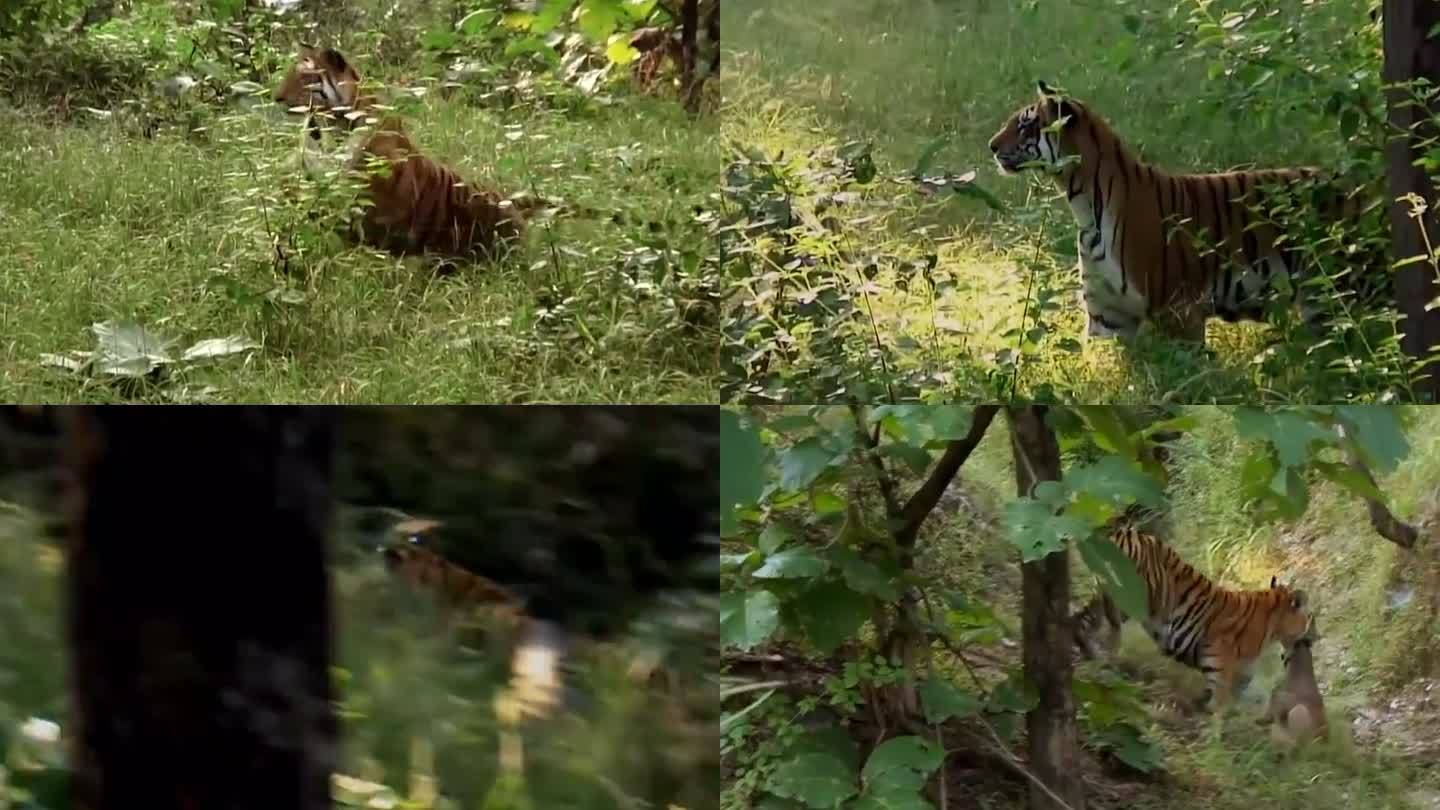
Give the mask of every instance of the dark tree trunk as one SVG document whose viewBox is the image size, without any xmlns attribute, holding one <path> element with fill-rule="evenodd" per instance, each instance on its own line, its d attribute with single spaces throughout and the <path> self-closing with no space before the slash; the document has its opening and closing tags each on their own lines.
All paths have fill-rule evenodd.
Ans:
<svg viewBox="0 0 1440 810">
<path fill-rule="evenodd" d="M 1413 163 L 1430 148 L 1426 142 L 1440 134 L 1430 121 L 1440 108 L 1434 101 L 1428 107 L 1413 104 L 1411 92 L 1403 87 L 1388 90 L 1388 117 L 1395 134 L 1387 148 L 1393 255 L 1396 261 L 1427 254 L 1426 239 L 1440 248 L 1440 233 L 1434 207 L 1437 198 L 1424 168 Z M 1422 78 L 1440 84 L 1440 43 L 1428 38 L 1440 20 L 1440 4 L 1432 0 L 1385 0 L 1383 7 L 1384 47 L 1384 81 L 1388 84 Z M 1436 266 L 1429 261 L 1410 264 L 1397 271 L 1395 280 L 1397 303 L 1402 316 L 1403 348 L 1412 358 L 1427 358 L 1440 344 L 1440 308 L 1425 311 L 1428 303 L 1440 295 Z M 1415 395 L 1421 402 L 1440 403 L 1440 364 L 1431 362 L 1415 387 Z M 1418 195 L 1428 203 L 1428 211 L 1417 220 L 1411 216 L 1411 204 L 1394 199 L 1411 194 Z"/>
<path fill-rule="evenodd" d="M 1030 810 L 1082 810 L 1084 796 L 1077 760 L 1078 743 L 1072 690 L 1071 635 L 1069 631 L 1069 552 L 1060 552 L 1022 565 L 1022 634 L 1024 675 L 1038 689 L 1039 705 L 1027 715 L 1028 754 L 1032 770 L 1045 787 L 1032 782 L 1029 797 Z M 1045 407 L 1028 406 L 1011 410 L 1012 440 L 1019 495 L 1028 496 L 1039 481 L 1061 479 L 1057 437 L 1044 420 Z"/>
<path fill-rule="evenodd" d="M 681 12 L 681 88 L 685 102 L 686 109 L 691 112 L 697 111 L 700 97 L 698 90 L 697 62 L 697 39 L 699 23 L 699 0 L 684 0 Z"/>
<path fill-rule="evenodd" d="M 331 430 L 326 409 L 245 408 L 65 408 L 69 477 L 67 569 L 74 716 L 71 720 L 74 807 L 80 810 L 330 810 L 330 779 L 338 754 L 328 669 L 331 629 L 325 544 L 330 512 Z"/>
</svg>

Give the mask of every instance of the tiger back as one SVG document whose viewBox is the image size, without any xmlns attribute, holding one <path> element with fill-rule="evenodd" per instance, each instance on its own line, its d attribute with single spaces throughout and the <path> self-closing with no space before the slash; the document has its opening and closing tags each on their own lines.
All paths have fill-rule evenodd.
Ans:
<svg viewBox="0 0 1440 810">
<path fill-rule="evenodd" d="M 1141 622 L 1158 647 L 1168 656 L 1204 674 L 1210 699 L 1221 708 L 1247 686 L 1259 657 L 1269 643 L 1276 642 L 1290 648 L 1311 626 L 1304 592 L 1280 584 L 1273 577 L 1269 590 L 1237 591 L 1217 586 L 1157 538 L 1128 526 L 1115 529 L 1110 538 L 1135 565 L 1146 586 L 1148 611 Z M 1121 616 L 1107 593 L 1098 594 L 1077 619 L 1089 613 L 1089 626 L 1102 626 L 1096 616 Z M 1101 645 L 1085 643 L 1086 639 L 1076 638 L 1082 654 L 1088 657 Z M 1078 628 L 1088 624 L 1083 619 L 1074 625 Z"/>
<path fill-rule="evenodd" d="M 364 242 L 399 255 L 429 251 L 450 256 L 492 259 L 501 257 L 522 236 L 528 216 L 543 202 L 528 196 L 507 198 L 464 180 L 456 171 L 421 154 L 398 117 L 386 116 L 356 150 L 351 167 L 365 174 L 369 199 L 362 222 L 360 238 Z"/>
<path fill-rule="evenodd" d="M 1324 312 L 1306 297 L 1304 282 L 1315 274 L 1313 264 L 1267 213 L 1282 195 L 1319 197 L 1321 219 L 1332 222 L 1359 217 L 1363 208 L 1359 196 L 1334 192 L 1324 174 L 1312 168 L 1286 168 L 1201 174 L 1174 174 L 1144 161 L 1114 133 L 1108 123 L 1084 104 L 1060 95 L 1041 81 L 1038 101 L 1013 113 L 988 144 L 1002 173 L 1013 174 L 1028 168 L 1044 168 L 1062 190 L 1076 222 L 1082 298 L 1090 336 L 1132 338 L 1146 320 L 1173 336 L 1204 342 L 1205 319 L 1213 315 L 1228 321 L 1264 319 L 1266 300 L 1283 276 L 1305 320 L 1314 322 Z M 1342 282 L 1371 302 L 1389 287 L 1383 246 L 1367 245 L 1362 251 L 1349 244 L 1336 248 L 1335 260 L 1352 266 Z"/>
</svg>

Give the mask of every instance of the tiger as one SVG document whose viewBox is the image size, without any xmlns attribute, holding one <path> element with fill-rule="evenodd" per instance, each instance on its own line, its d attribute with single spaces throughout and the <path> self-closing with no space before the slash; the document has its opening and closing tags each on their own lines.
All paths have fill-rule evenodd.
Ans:
<svg viewBox="0 0 1440 810">
<path fill-rule="evenodd" d="M 1213 315 L 1229 322 L 1265 319 L 1265 304 L 1278 276 L 1285 276 L 1304 321 L 1312 324 L 1325 314 L 1302 291 L 1315 270 L 1270 218 L 1259 214 L 1265 203 L 1287 188 L 1321 187 L 1329 179 L 1315 168 L 1302 167 L 1178 175 L 1146 162 L 1095 111 L 1039 81 L 1037 102 L 1014 112 L 988 143 L 1001 174 L 1013 175 L 1031 167 L 1044 167 L 1064 193 L 1078 227 L 1077 246 L 1087 336 L 1133 338 L 1146 320 L 1173 337 L 1204 344 L 1206 319 Z M 1372 300 L 1389 284 L 1382 247 L 1347 246 L 1343 259 L 1354 267 L 1343 283 Z M 1352 219 L 1379 209 L 1379 198 L 1366 205 L 1357 194 L 1333 195 L 1325 190 L 1320 214 L 1329 222 Z"/>
<path fill-rule="evenodd" d="M 330 48 L 319 49 L 308 45 L 302 45 L 299 56 L 275 90 L 273 100 L 293 112 L 307 113 L 307 131 L 314 140 L 320 140 L 322 128 L 317 118 L 324 119 L 344 130 L 352 130 L 366 120 L 369 111 L 377 103 L 374 95 L 361 95 L 361 74 L 338 50 Z"/>
<path fill-rule="evenodd" d="M 402 121 L 396 116 L 386 116 L 362 142 L 353 157 L 352 168 L 365 175 L 369 202 L 359 225 L 361 241 L 400 255 L 430 251 L 449 256 L 491 259 L 502 257 L 524 232 L 529 217 L 544 203 L 539 198 L 520 194 L 507 198 L 464 181 L 456 171 L 423 155 L 406 132 Z"/>
<path fill-rule="evenodd" d="M 478 611 L 484 613 L 489 625 L 505 630 L 518 640 L 512 654 L 510 686 L 497 700 L 514 723 L 526 716 L 543 716 L 562 703 L 565 690 L 562 681 L 562 666 L 571 645 L 567 634 L 554 623 L 533 618 L 527 614 L 523 598 L 513 590 L 449 561 L 428 546 L 429 539 L 444 526 L 441 521 L 407 516 L 393 525 L 390 530 L 400 541 L 383 544 L 381 550 L 387 568 L 395 578 L 415 588 L 433 592 L 453 611 Z"/>
<path fill-rule="evenodd" d="M 1248 685 L 1258 659 L 1268 643 L 1276 641 L 1289 648 L 1311 627 L 1305 592 L 1279 583 L 1273 576 L 1268 590 L 1234 591 L 1218 586 L 1185 562 L 1176 552 L 1158 538 L 1126 525 L 1112 531 L 1110 538 L 1135 565 L 1147 588 L 1148 614 L 1141 622 L 1158 647 L 1168 656 L 1204 674 L 1208 690 L 1201 702 L 1222 709 Z M 1100 647 L 1114 650 L 1124 618 L 1109 595 L 1102 591 L 1071 621 L 1082 657 L 1092 658 Z M 1101 644 L 1079 634 L 1098 630 L 1105 634 Z"/>
</svg>

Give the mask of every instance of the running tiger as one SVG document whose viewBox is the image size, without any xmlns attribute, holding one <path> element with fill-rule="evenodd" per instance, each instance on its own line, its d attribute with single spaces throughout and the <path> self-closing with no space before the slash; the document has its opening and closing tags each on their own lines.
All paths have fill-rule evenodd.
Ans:
<svg viewBox="0 0 1440 810">
<path fill-rule="evenodd" d="M 1292 168 L 1201 174 L 1174 174 L 1144 162 L 1093 110 L 1039 82 L 1039 101 L 1015 112 L 988 143 L 1001 173 L 1014 174 L 1038 164 L 1050 173 L 1065 195 L 1079 229 L 1077 239 L 1083 304 L 1087 312 L 1089 336 L 1132 338 L 1146 319 L 1174 336 L 1204 343 L 1206 317 L 1217 316 L 1227 321 L 1264 319 L 1265 301 L 1276 275 L 1286 275 L 1307 323 L 1324 314 L 1301 296 L 1301 283 L 1314 271 L 1293 246 L 1287 246 L 1271 218 L 1256 215 L 1273 191 L 1321 177 L 1313 168 Z M 1367 248 L 1348 260 L 1358 267 L 1348 275 L 1367 297 L 1379 293 L 1390 281 L 1383 257 L 1372 258 Z M 1356 216 L 1358 206 L 1348 197 L 1322 213 L 1330 220 Z"/>
<path fill-rule="evenodd" d="M 386 566 L 395 577 L 416 588 L 434 591 L 452 610 L 481 610 L 490 621 L 511 633 L 517 640 L 511 663 L 511 681 L 508 691 L 497 698 L 504 704 L 516 723 L 522 715 L 546 715 L 562 702 L 564 691 L 561 668 L 570 646 L 567 634 L 553 623 L 532 618 L 525 613 L 523 599 L 512 590 L 450 562 L 424 545 L 429 535 L 443 524 L 437 521 L 420 518 L 405 518 L 390 528 L 398 540 L 382 548 Z"/>
<path fill-rule="evenodd" d="M 1311 626 L 1304 592 L 1280 585 L 1273 577 L 1268 591 L 1231 591 L 1212 583 L 1159 539 L 1130 527 L 1120 527 L 1110 537 L 1135 565 L 1147 588 L 1149 615 L 1142 622 L 1151 637 L 1166 655 L 1205 674 L 1208 700 L 1221 709 L 1248 684 L 1261 653 L 1269 642 L 1276 641 L 1290 648 Z M 1102 592 L 1073 620 L 1077 644 L 1083 657 L 1093 657 L 1098 648 L 1113 650 L 1124 618 L 1108 595 Z M 1107 635 L 1098 645 L 1090 636 L 1098 631 Z"/>
</svg>

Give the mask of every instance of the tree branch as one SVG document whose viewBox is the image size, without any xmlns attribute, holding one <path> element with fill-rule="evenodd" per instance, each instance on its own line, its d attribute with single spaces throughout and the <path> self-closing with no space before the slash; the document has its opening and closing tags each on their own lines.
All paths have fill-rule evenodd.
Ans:
<svg viewBox="0 0 1440 810">
<path fill-rule="evenodd" d="M 1397 518 L 1383 501 L 1364 495 L 1371 526 L 1378 534 L 1405 549 L 1413 549 L 1418 539 L 1418 530 L 1412 525 Z M 1350 440 L 1350 436 L 1344 424 L 1336 424 L 1335 428 L 1342 440 L 1347 459 L 1347 465 L 1363 477 L 1370 486 L 1378 491 L 1378 485 L 1369 468 L 1360 457 Z"/>
<path fill-rule="evenodd" d="M 911 497 L 900 512 L 902 523 L 895 533 L 897 544 L 905 550 L 913 547 L 920 527 L 938 502 L 943 493 L 966 460 L 983 438 L 998 409 L 998 405 L 980 405 L 975 408 L 969 432 L 963 439 L 950 441 L 940 460 L 931 471 L 926 481 Z"/>
<path fill-rule="evenodd" d="M 886 508 L 887 520 L 892 524 L 897 523 L 901 518 L 902 509 L 896 494 L 896 486 L 877 451 L 879 442 L 878 430 L 873 436 L 866 432 L 866 420 L 863 406 L 858 401 L 851 399 L 848 404 L 855 422 L 857 439 L 864 455 L 876 472 L 876 479 Z M 887 531 L 894 531 L 894 525 L 886 526 Z"/>
</svg>

